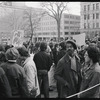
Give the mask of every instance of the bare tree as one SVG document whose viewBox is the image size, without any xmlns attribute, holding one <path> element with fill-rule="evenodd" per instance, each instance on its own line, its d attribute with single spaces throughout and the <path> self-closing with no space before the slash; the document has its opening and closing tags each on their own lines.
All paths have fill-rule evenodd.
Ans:
<svg viewBox="0 0 100 100">
<path fill-rule="evenodd" d="M 68 9 L 67 8 L 68 2 L 43 2 L 42 1 L 41 6 L 47 10 L 49 16 L 53 17 L 56 21 L 57 23 L 58 39 L 58 43 L 60 39 L 60 34 L 61 24 L 60 26 L 61 22 L 61 18 L 64 11 Z"/>
<path fill-rule="evenodd" d="M 22 21 L 23 17 L 22 18 L 23 14 L 23 10 L 12 8 L 10 8 L 6 6 L 2 7 L 2 10 L 4 15 L 0 21 L 2 23 L 8 26 L 7 28 L 13 30 L 11 31 L 21 29 L 23 25 L 23 19 Z"/>
<path fill-rule="evenodd" d="M 34 34 L 35 36 L 35 31 L 39 28 L 39 24 L 41 19 L 44 15 L 46 12 L 44 10 L 38 11 L 31 7 L 28 7 L 28 9 L 24 11 L 24 18 L 26 21 L 24 25 L 26 30 L 28 31 L 28 35 L 30 35 L 29 43 L 29 47 L 31 45 Z M 30 32 L 30 33 L 29 34 L 29 32 Z"/>
</svg>

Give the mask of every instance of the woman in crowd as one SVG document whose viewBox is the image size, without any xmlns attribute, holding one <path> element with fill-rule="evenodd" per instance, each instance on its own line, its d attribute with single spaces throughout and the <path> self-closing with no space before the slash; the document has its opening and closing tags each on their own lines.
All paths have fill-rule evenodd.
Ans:
<svg viewBox="0 0 100 100">
<path fill-rule="evenodd" d="M 18 48 L 19 53 L 21 57 L 22 59 L 23 57 L 23 59 L 21 64 L 25 71 L 27 83 L 29 92 L 30 92 L 30 97 L 33 98 L 37 97 L 40 93 L 39 85 L 38 81 L 37 72 L 36 66 L 33 60 L 33 59 L 29 54 L 28 50 L 24 47 L 19 47 L 21 48 Z"/>
<path fill-rule="evenodd" d="M 80 91 L 82 91 L 92 87 L 98 84 L 100 84 L 100 70 L 99 59 L 100 55 L 99 57 L 99 51 L 97 47 L 93 46 L 89 46 L 86 50 L 84 57 L 85 57 L 85 66 L 82 70 L 82 81 L 80 89 Z M 78 95 L 79 98 L 100 98 L 100 86 L 96 87 L 87 91 L 83 93 Z"/>
<path fill-rule="evenodd" d="M 25 72 L 23 68 L 17 64 L 17 60 L 19 55 L 19 52 L 13 47 L 14 48 L 10 48 L 6 51 L 5 55 L 6 55 L 7 62 L 6 62 L 3 64 L 1 66 L 5 72 L 9 82 L 11 89 L 12 97 L 14 98 L 29 97 L 29 93 L 27 85 L 26 80 Z"/>
</svg>

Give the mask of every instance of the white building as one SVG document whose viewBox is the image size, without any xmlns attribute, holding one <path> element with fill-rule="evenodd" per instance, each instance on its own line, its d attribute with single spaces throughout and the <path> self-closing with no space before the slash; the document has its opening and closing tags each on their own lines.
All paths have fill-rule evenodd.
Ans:
<svg viewBox="0 0 100 100">
<path fill-rule="evenodd" d="M 52 38 L 53 38 L 57 39 L 58 35 L 57 34 L 57 25 L 56 20 L 48 15 L 46 15 L 41 19 L 40 23 L 39 28 L 36 32 L 35 39 L 38 40 L 48 40 Z M 80 34 L 80 16 L 77 15 L 67 14 L 64 13 L 62 16 L 61 23 L 61 32 L 60 37 L 65 39 L 66 38 L 70 36 L 68 35 L 73 35 Z"/>
<path fill-rule="evenodd" d="M 13 34 L 12 32 L 13 30 L 22 29 L 20 26 L 21 26 L 22 22 L 26 21 L 24 19 L 24 15 L 23 11 L 29 7 L 25 6 L 25 3 L 19 2 L 3 2 L 0 6 L 0 13 L 3 13 L 0 16 L 0 41 L 5 40 L 9 40 L 9 42 L 12 38 Z M 56 20 L 53 18 L 47 15 L 45 15 L 40 21 L 38 28 L 35 32 L 34 35 L 33 40 L 39 41 L 37 40 L 51 40 L 49 39 L 53 38 L 57 39 L 58 35 L 57 34 L 57 27 Z M 80 33 L 80 16 L 76 15 L 68 14 L 64 13 L 62 16 L 61 23 L 61 32 L 60 36 L 65 39 L 66 38 L 70 36 L 68 35 L 75 35 Z M 38 8 L 33 8 L 33 11 L 41 12 L 42 10 Z M 16 11 L 15 13 L 11 11 Z M 16 13 L 16 18 L 15 16 Z M 7 24 L 6 22 L 7 19 Z M 8 13 L 5 13 L 6 12 Z"/>
<path fill-rule="evenodd" d="M 90 38 L 94 37 L 95 34 L 99 34 L 100 36 L 100 2 L 81 2 L 81 27 L 80 25 L 81 31 L 82 33 L 86 33 L 88 37 L 89 36 Z"/>
</svg>

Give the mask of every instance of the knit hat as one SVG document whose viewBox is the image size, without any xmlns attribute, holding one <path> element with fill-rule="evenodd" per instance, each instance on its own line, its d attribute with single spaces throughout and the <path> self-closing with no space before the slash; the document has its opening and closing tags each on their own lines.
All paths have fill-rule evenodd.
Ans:
<svg viewBox="0 0 100 100">
<path fill-rule="evenodd" d="M 76 42 L 75 44 L 74 40 L 67 40 L 66 43 L 71 43 L 73 45 L 74 49 L 77 49 Z"/>
<path fill-rule="evenodd" d="M 19 56 L 19 53 L 17 49 L 13 47 L 14 48 L 9 48 L 6 52 L 6 54 L 5 52 L 6 58 L 7 60 L 12 62 L 13 60 L 15 63 Z"/>
</svg>

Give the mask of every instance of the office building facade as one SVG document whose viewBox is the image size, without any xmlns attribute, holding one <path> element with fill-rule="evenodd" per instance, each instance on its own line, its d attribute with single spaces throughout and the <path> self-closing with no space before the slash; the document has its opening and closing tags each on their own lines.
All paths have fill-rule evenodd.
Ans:
<svg viewBox="0 0 100 100">
<path fill-rule="evenodd" d="M 93 38 L 96 34 L 99 34 L 100 36 L 100 2 L 81 2 L 81 24 L 80 29 L 81 33 L 86 33 L 87 37 Z"/>
</svg>

